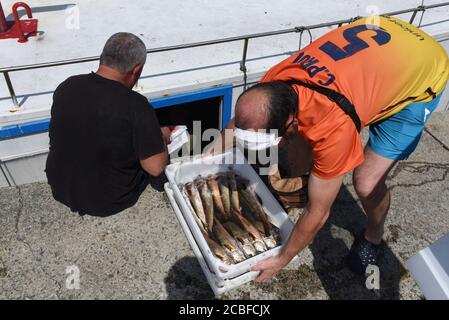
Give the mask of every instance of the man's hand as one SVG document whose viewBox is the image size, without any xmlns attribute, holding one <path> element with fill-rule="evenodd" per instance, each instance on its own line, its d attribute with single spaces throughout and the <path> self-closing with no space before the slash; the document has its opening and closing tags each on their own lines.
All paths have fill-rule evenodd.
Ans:
<svg viewBox="0 0 449 320">
<path fill-rule="evenodd" d="M 234 119 L 231 119 L 228 124 L 227 126 L 222 132 L 221 136 L 208 146 L 208 148 L 203 155 L 208 156 L 212 156 L 220 154 L 226 151 L 230 148 L 232 148 L 235 144 L 234 134 L 233 131 L 235 127 L 235 123 Z"/>
<path fill-rule="evenodd" d="M 254 280 L 257 282 L 262 282 L 267 281 L 271 278 L 284 267 L 301 251 L 312 241 L 316 234 L 326 221 L 328 217 L 331 205 L 335 199 L 343 180 L 343 176 L 332 179 L 321 179 L 317 177 L 312 173 L 309 180 L 308 195 L 309 193 L 309 202 L 303 213 L 297 222 L 289 238 L 284 246 L 280 255 L 275 257 L 272 257 L 258 264 L 251 269 L 253 271 L 261 271 L 260 275 Z"/>
<path fill-rule="evenodd" d="M 205 156 L 213 156 L 221 154 L 225 151 L 226 151 L 225 147 L 223 144 L 222 136 L 221 138 L 220 136 L 219 141 L 214 141 L 213 145 L 209 146 L 208 147 L 206 151 L 204 153 Z"/>
<path fill-rule="evenodd" d="M 282 256 L 273 256 L 275 257 L 268 258 L 268 259 L 261 262 L 252 268 L 251 271 L 261 271 L 261 272 L 258 277 L 253 281 L 257 282 L 265 282 L 269 280 L 277 273 L 282 269 L 289 263 L 287 261 L 287 263 L 280 257 Z"/>
<path fill-rule="evenodd" d="M 171 132 L 172 132 L 170 127 L 161 127 L 161 130 L 164 142 L 166 145 L 170 144 L 170 140 Z"/>
</svg>

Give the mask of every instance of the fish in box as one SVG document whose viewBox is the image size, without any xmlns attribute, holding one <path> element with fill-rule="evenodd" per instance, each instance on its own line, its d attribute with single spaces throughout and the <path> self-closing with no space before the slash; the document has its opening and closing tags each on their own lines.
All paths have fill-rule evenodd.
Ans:
<svg viewBox="0 0 449 320">
<path fill-rule="evenodd" d="M 165 189 L 183 230 L 215 294 L 219 295 L 254 279 L 258 273 L 250 271 L 253 266 L 269 257 L 279 254 L 283 244 L 288 238 L 293 228 L 293 223 L 280 205 L 245 158 L 239 149 L 233 150 L 217 156 L 177 162 L 167 166 L 166 173 L 168 180 Z"/>
</svg>

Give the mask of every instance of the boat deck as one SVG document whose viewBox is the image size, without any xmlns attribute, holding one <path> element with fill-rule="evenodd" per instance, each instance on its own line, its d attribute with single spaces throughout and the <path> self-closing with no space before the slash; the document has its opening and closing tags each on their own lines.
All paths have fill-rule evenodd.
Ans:
<svg viewBox="0 0 449 320">
<path fill-rule="evenodd" d="M 212 299 L 213 295 L 186 239 L 165 194 L 149 187 L 135 206 L 115 216 L 106 218 L 80 217 L 53 200 L 48 186 L 44 182 L 0 189 L 0 299 L 45 299 L 49 298 L 76 299 Z M 384 253 L 381 262 L 381 290 L 376 293 L 364 289 L 364 280 L 353 275 L 343 264 L 354 234 L 361 231 L 365 219 L 348 177 L 333 208 L 331 217 L 312 244 L 300 255 L 300 259 L 283 271 L 270 283 L 245 285 L 226 294 L 223 298 L 238 299 L 421 299 L 422 294 L 405 266 L 408 258 L 449 232 L 449 127 L 449 112 L 433 114 L 417 151 L 411 158 L 395 167 L 388 181 L 393 200 L 386 226 Z M 66 289 L 66 268 L 75 264 L 80 270 L 80 290 Z"/>
<path fill-rule="evenodd" d="M 14 40 L 0 40 L 1 61 L 0 68 L 18 66 L 89 57 L 99 55 L 107 38 L 117 31 L 128 31 L 140 35 L 149 49 L 285 29 L 360 16 L 368 15 L 374 12 L 383 13 L 421 6 L 422 0 L 387 1 L 383 0 L 376 1 L 374 8 L 371 0 L 348 0 L 336 2 L 329 0 L 320 1 L 306 0 L 299 3 L 293 0 L 269 1 L 219 1 L 187 0 L 182 2 L 171 0 L 160 2 L 127 1 L 125 6 L 121 0 L 98 1 L 74 0 L 64 4 L 55 1 L 37 0 L 27 0 L 38 20 L 41 36 L 30 38 L 29 42 L 21 44 Z M 139 84 L 139 91 L 150 97 L 159 97 L 167 94 L 193 91 L 219 83 L 230 83 L 242 78 L 241 67 L 243 40 L 218 45 L 150 54 Z M 9 73 L 22 110 L 15 112 L 9 112 L 13 107 L 4 78 L 0 79 L 0 127 L 49 117 L 52 95 L 57 85 L 71 75 L 96 71 L 97 62 L 79 64 Z M 257 75 L 298 49 L 298 33 L 251 40 L 248 49 L 248 74 Z M 448 7 L 427 10 L 421 23 L 423 29 L 433 35 L 449 31 Z M 9 15 L 14 0 L 2 1 L 5 14 Z M 327 32 L 330 28 L 312 29 L 312 37 L 316 38 Z M 425 5 L 439 4 L 440 0 L 426 0 Z M 413 13 L 397 15 L 408 21 Z M 421 13 L 417 13 L 415 24 L 419 24 Z M 309 42 L 306 34 L 303 38 L 303 45 Z"/>
</svg>

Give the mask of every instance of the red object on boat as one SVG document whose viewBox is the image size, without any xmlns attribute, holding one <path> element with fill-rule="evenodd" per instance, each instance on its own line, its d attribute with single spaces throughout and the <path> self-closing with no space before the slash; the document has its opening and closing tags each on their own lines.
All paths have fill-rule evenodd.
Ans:
<svg viewBox="0 0 449 320">
<path fill-rule="evenodd" d="M 6 32 L 8 28 L 7 25 L 6 19 L 4 14 L 3 9 L 0 1 L 0 33 L 2 33 Z"/>
<path fill-rule="evenodd" d="M 22 43 L 27 42 L 29 37 L 37 35 L 38 19 L 32 19 L 32 14 L 31 9 L 26 3 L 22 2 L 18 2 L 13 5 L 12 11 L 14 17 L 14 21 L 6 21 L 4 13 L 0 2 L 0 39 L 8 39 L 19 38 L 18 42 Z M 20 7 L 24 8 L 26 12 L 29 19 L 25 20 L 20 20 L 18 10 Z"/>
</svg>

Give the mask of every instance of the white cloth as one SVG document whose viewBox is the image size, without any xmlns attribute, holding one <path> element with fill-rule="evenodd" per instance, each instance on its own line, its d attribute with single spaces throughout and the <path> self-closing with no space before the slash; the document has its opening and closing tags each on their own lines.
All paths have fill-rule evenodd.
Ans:
<svg viewBox="0 0 449 320">
<path fill-rule="evenodd" d="M 189 135 L 186 126 L 177 126 L 172 132 L 170 139 L 171 143 L 167 145 L 168 153 L 170 154 L 181 148 L 181 147 L 189 141 Z"/>
<path fill-rule="evenodd" d="M 282 137 L 277 137 L 277 134 L 273 133 L 268 133 L 264 130 L 262 131 L 244 130 L 237 128 L 233 131 L 235 132 L 236 140 L 246 148 L 254 151 L 263 150 L 278 145 L 282 139 Z"/>
</svg>

